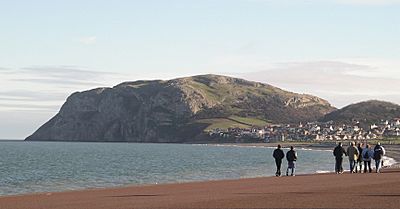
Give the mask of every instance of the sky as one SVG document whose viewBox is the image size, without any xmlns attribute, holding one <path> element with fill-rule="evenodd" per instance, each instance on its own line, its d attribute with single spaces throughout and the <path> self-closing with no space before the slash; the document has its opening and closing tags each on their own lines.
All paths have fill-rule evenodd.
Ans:
<svg viewBox="0 0 400 209">
<path fill-rule="evenodd" d="M 326 99 L 337 108 L 356 102 L 372 99 L 378 99 L 400 104 L 400 39 L 400 0 L 190 0 L 147 1 L 124 0 L 107 1 L 103 0 L 71 0 L 67 1 L 53 0 L 24 1 L 20 0 L 0 0 L 0 139 L 24 139 L 56 114 L 70 93 L 102 86 L 113 86 L 124 81 L 143 79 L 167 79 L 209 73 L 233 76 L 266 83 L 294 92 L 312 94 Z"/>
</svg>

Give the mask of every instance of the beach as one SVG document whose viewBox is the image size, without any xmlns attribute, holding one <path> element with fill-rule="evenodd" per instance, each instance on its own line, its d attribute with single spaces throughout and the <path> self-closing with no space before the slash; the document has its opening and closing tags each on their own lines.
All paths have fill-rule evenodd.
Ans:
<svg viewBox="0 0 400 209">
<path fill-rule="evenodd" d="M 225 180 L 167 184 L 132 186 L 59 192 L 53 192 L 6 196 L 0 197 L 0 209 L 41 209 L 45 208 L 58 209 L 121 209 L 144 208 L 398 208 L 397 200 L 400 196 L 400 171 L 398 164 L 383 169 L 382 173 L 354 174 L 345 173 L 340 175 L 330 173 L 322 174 L 308 174 L 291 177 L 273 177 L 247 178 L 235 180 Z M 386 146 L 388 156 L 399 162 L 399 154 L 400 147 L 396 145 Z"/>
<path fill-rule="evenodd" d="M 36 194 L 16 196 L 0 197 L 0 209 L 41 209 L 45 208 L 58 209 L 121 209 L 144 208 L 398 208 L 398 199 L 400 195 L 400 169 L 387 169 L 379 174 L 374 173 L 368 174 L 326 174 L 304 175 L 292 177 L 271 177 L 235 180 L 214 181 L 190 183 L 157 185 L 125 187 L 120 188 L 87 190 L 66 192 Z"/>
</svg>

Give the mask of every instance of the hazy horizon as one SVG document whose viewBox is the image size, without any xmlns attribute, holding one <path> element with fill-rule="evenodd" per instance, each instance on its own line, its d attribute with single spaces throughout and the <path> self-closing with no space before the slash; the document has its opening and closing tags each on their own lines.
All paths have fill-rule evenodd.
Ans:
<svg viewBox="0 0 400 209">
<path fill-rule="evenodd" d="M 399 0 L 301 0 L 297 1 L 281 0 L 208 0 L 186 1 L 182 0 L 162 1 L 81 1 L 56 2 L 48 0 L 41 0 L 29 2 L 17 0 L 0 2 L 0 26 L 4 29 L 0 35 L 0 81 L 2 85 L 0 92 L 0 139 L 21 139 L 31 134 L 41 125 L 55 115 L 68 96 L 73 92 L 86 90 L 101 86 L 110 87 L 122 82 L 146 79 L 167 79 L 202 74 L 221 74 L 266 83 L 293 92 L 311 94 L 327 100 L 334 106 L 340 108 L 346 105 L 366 100 L 377 99 L 400 104 L 400 94 L 398 90 L 400 62 L 398 58 L 400 54 L 400 28 L 398 24 L 400 4 Z"/>
</svg>

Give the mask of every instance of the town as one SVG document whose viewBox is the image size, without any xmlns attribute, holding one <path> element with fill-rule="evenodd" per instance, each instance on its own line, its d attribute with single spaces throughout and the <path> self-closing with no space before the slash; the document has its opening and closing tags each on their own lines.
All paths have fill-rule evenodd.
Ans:
<svg viewBox="0 0 400 209">
<path fill-rule="evenodd" d="M 208 132 L 209 137 L 219 140 L 233 140 L 236 142 L 271 142 L 294 141 L 324 141 L 365 140 L 382 139 L 385 137 L 400 137 L 400 118 L 396 118 L 389 120 L 382 120 L 378 123 L 368 124 L 361 124 L 359 121 L 355 120 L 350 124 L 336 124 L 332 121 L 328 122 L 310 122 L 303 124 L 280 124 L 268 125 L 264 127 L 238 128 L 228 128 L 227 130 L 219 129 L 214 129 Z"/>
</svg>

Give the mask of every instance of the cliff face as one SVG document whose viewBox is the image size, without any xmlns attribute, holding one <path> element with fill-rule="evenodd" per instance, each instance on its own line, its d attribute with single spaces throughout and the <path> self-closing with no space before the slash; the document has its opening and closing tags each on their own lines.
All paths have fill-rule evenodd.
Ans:
<svg viewBox="0 0 400 209">
<path fill-rule="evenodd" d="M 203 75 L 164 81 L 163 80 L 126 82 L 111 88 L 101 88 L 75 93 L 70 96 L 56 115 L 30 136 L 26 140 L 77 141 L 121 141 L 144 142 L 181 142 L 189 140 L 202 132 L 208 124 L 195 123 L 199 120 L 234 116 L 259 118 L 276 123 L 289 123 L 303 121 L 311 121 L 319 118 L 335 109 L 326 101 L 314 96 L 291 93 L 269 85 L 230 77 L 214 75 Z"/>
</svg>

